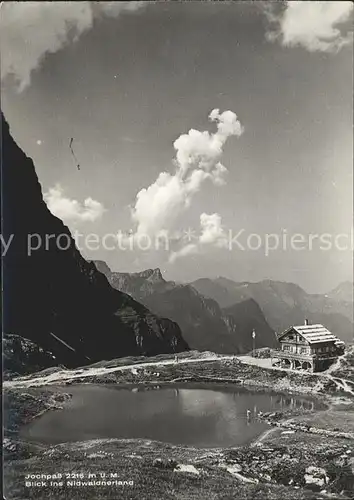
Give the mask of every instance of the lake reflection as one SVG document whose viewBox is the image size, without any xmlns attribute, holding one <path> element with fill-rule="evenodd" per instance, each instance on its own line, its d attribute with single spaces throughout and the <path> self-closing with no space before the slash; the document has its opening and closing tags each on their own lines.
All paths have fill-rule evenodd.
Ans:
<svg viewBox="0 0 354 500">
<path fill-rule="evenodd" d="M 258 420 L 257 415 L 259 411 L 265 412 L 279 409 L 304 407 L 311 410 L 312 402 L 300 397 L 285 397 L 268 393 L 255 393 L 243 390 L 207 386 L 201 387 L 188 385 L 176 388 L 167 387 L 157 388 L 120 388 L 98 385 L 71 386 L 68 390 L 72 395 L 72 399 L 66 404 L 63 410 L 47 412 L 33 422 L 24 430 L 24 434 L 33 440 L 52 444 L 56 443 L 101 438 L 144 438 L 177 444 L 190 445 L 201 447 L 231 446 L 247 444 L 268 428 L 267 424 Z"/>
</svg>

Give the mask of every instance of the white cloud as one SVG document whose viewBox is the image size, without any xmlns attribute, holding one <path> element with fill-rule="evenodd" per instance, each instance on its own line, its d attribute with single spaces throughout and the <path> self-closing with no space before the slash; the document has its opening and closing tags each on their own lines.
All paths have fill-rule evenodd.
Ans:
<svg viewBox="0 0 354 500">
<path fill-rule="evenodd" d="M 200 223 L 202 232 L 199 240 L 200 244 L 209 245 L 214 245 L 218 247 L 223 247 L 227 246 L 227 238 L 224 230 L 222 226 L 221 216 L 216 213 L 209 215 L 205 213 L 200 214 Z"/>
<path fill-rule="evenodd" d="M 50 2 L 32 1 L 24 2 L 2 2 L 0 14 L 1 73 L 2 79 L 10 75 L 14 76 L 18 85 L 18 91 L 22 91 L 30 84 L 32 71 L 40 67 L 48 53 L 55 53 L 70 43 L 74 42 L 86 31 L 92 27 L 94 18 L 105 16 L 117 17 L 122 12 L 133 12 L 147 4 L 146 2 L 92 2 L 84 1 L 80 2 L 68 1 Z"/>
<path fill-rule="evenodd" d="M 199 249 L 198 245 L 194 244 L 188 244 L 180 249 L 180 250 L 172 252 L 171 253 L 169 257 L 169 261 L 170 263 L 174 263 L 177 259 L 190 255 L 198 254 L 199 253 Z"/>
<path fill-rule="evenodd" d="M 228 244 L 228 239 L 222 224 L 221 216 L 217 213 L 211 214 L 202 213 L 200 216 L 201 233 L 196 243 L 191 243 L 184 246 L 178 250 L 170 253 L 169 262 L 174 263 L 177 259 L 192 255 L 200 254 L 204 253 L 213 248 L 227 248 Z"/>
<path fill-rule="evenodd" d="M 76 200 L 68 198 L 64 196 L 62 187 L 57 184 L 54 188 L 50 188 L 48 192 L 44 194 L 44 198 L 50 211 L 56 216 L 66 222 L 93 222 L 102 217 L 105 210 L 104 206 L 99 202 L 89 197 L 84 200 L 83 204 Z"/>
<path fill-rule="evenodd" d="M 174 143 L 174 147 L 177 151 L 176 155 L 176 159 L 180 168 L 181 175 L 183 176 L 187 173 L 189 169 L 197 164 L 201 168 L 209 172 L 215 167 L 219 170 L 227 170 L 218 161 L 222 153 L 222 149 L 228 137 L 233 135 L 239 136 L 243 133 L 243 128 L 235 113 L 231 111 L 226 111 L 220 114 L 219 109 L 213 109 L 209 115 L 209 120 L 217 123 L 217 132 L 211 135 L 208 131 L 201 132 L 192 128 L 187 134 L 182 134 Z"/>
<path fill-rule="evenodd" d="M 283 45 L 291 47 L 296 46 L 301 46 L 312 52 L 318 51 L 325 52 L 337 52 L 344 46 L 352 42 L 354 33 L 342 30 L 344 23 L 350 20 L 353 9 L 353 3 L 348 1 L 288 1 L 281 13 L 274 13 L 277 6 L 275 3 L 271 4 L 265 6 L 265 11 L 268 18 L 272 25 L 273 29 L 268 32 L 267 37 L 271 40 L 280 40 Z"/>
<path fill-rule="evenodd" d="M 161 172 L 155 182 L 148 187 L 143 189 L 137 194 L 135 206 L 132 210 L 132 218 L 136 225 L 136 234 L 143 233 L 151 235 L 156 234 L 163 230 L 169 230 L 180 215 L 184 211 L 190 206 L 194 195 L 200 190 L 203 183 L 208 180 L 219 186 L 223 184 L 227 169 L 219 161 L 223 151 L 223 147 L 228 137 L 242 135 L 243 129 L 236 114 L 231 111 L 226 111 L 220 114 L 219 110 L 215 109 L 209 114 L 209 120 L 217 122 L 217 131 L 213 133 L 191 129 L 187 134 L 183 134 L 173 143 L 176 151 L 175 163 L 176 169 L 175 173 Z"/>
</svg>

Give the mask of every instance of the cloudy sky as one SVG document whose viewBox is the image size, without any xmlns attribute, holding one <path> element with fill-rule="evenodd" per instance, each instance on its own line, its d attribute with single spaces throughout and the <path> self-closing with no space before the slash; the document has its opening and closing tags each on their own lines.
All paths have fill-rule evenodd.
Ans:
<svg viewBox="0 0 354 500">
<path fill-rule="evenodd" d="M 69 226 L 86 258 L 104 259 L 114 270 L 133 271 L 159 266 L 167 278 L 185 282 L 204 276 L 224 276 L 240 281 L 270 279 L 296 282 L 311 292 L 323 292 L 352 277 L 352 251 L 350 237 L 353 223 L 352 108 L 352 33 L 353 13 L 352 2 L 293 2 L 278 4 L 255 2 L 32 2 L 3 4 L 1 10 L 1 54 L 2 106 L 18 144 L 33 158 L 49 208 Z"/>
</svg>

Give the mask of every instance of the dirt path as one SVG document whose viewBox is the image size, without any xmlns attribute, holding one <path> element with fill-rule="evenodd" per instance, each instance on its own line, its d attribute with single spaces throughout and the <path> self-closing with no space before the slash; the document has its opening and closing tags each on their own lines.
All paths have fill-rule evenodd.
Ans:
<svg viewBox="0 0 354 500">
<path fill-rule="evenodd" d="M 255 358 L 251 356 L 230 355 L 226 356 L 216 356 L 212 356 L 188 359 L 180 359 L 176 361 L 173 359 L 161 361 L 139 363 L 121 366 L 111 367 L 92 367 L 69 370 L 64 369 L 57 372 L 46 375 L 38 376 L 34 378 L 30 376 L 20 377 L 12 381 L 6 381 L 2 384 L 4 388 L 29 387 L 49 385 L 64 382 L 70 380 L 81 379 L 94 376 L 106 375 L 111 373 L 125 371 L 129 370 L 136 374 L 140 370 L 144 370 L 150 368 L 155 369 L 162 366 L 174 365 L 178 365 L 216 361 L 221 361 L 238 360 L 245 364 L 256 366 L 269 370 L 279 370 L 284 371 L 284 369 L 272 366 L 270 358 Z M 348 380 L 330 375 L 333 369 L 325 372 L 313 373 L 310 374 L 316 376 L 320 379 L 330 379 L 335 383 L 338 389 L 347 393 L 354 397 L 354 391 L 353 384 Z"/>
<path fill-rule="evenodd" d="M 349 380 L 342 378 L 333 376 L 331 372 L 335 371 L 340 365 L 340 358 L 327 370 L 323 372 L 315 372 L 310 374 L 316 376 L 322 379 L 326 378 L 330 379 L 335 383 L 339 390 L 341 390 L 353 396 L 354 396 L 354 390 L 353 383 Z M 265 369 L 274 370 L 284 370 L 284 368 L 275 367 L 271 365 L 271 358 L 257 358 L 249 356 L 236 356 L 237 359 L 246 364 L 260 367 Z M 292 372 L 300 373 L 298 370 L 292 370 Z"/>
<path fill-rule="evenodd" d="M 342 378 L 332 376 L 331 374 L 328 374 L 327 377 L 334 381 L 334 382 L 340 390 L 342 390 L 354 396 L 354 391 L 352 382 Z"/>
<path fill-rule="evenodd" d="M 273 427 L 265 431 L 257 438 L 251 443 L 250 447 L 256 447 L 258 446 L 272 434 L 280 430 L 276 427 Z"/>
<path fill-rule="evenodd" d="M 171 360 L 141 363 L 109 368 L 104 367 L 96 368 L 83 368 L 76 370 L 63 370 L 47 375 L 34 378 L 26 377 L 21 377 L 12 381 L 6 381 L 2 384 L 4 388 L 27 387 L 40 386 L 53 384 L 64 381 L 95 376 L 104 375 L 120 371 L 135 370 L 133 371 L 149 368 L 158 368 L 159 366 L 178 365 L 196 363 L 201 363 L 211 361 L 220 361 L 236 359 L 236 356 L 212 356 L 203 358 L 185 359 L 180 359 L 179 361 Z"/>
</svg>

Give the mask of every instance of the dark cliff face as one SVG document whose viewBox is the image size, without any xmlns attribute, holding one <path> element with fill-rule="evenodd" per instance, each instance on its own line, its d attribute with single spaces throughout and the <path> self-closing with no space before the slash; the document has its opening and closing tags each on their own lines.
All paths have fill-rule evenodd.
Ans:
<svg viewBox="0 0 354 500">
<path fill-rule="evenodd" d="M 85 261 L 77 249 L 68 229 L 61 220 L 52 215 L 45 204 L 32 160 L 25 155 L 11 137 L 8 126 L 2 115 L 2 170 L 3 220 L 2 235 L 6 242 L 12 238 L 10 247 L 3 260 L 4 314 L 4 332 L 18 335 L 31 340 L 53 353 L 59 363 L 71 366 L 128 355 L 148 355 L 186 350 L 188 346 L 183 339 L 178 325 L 168 320 L 159 318 L 129 296 L 111 287 L 103 274 L 96 269 L 95 264 Z M 34 248 L 31 253 L 29 247 L 30 242 Z"/>
</svg>

